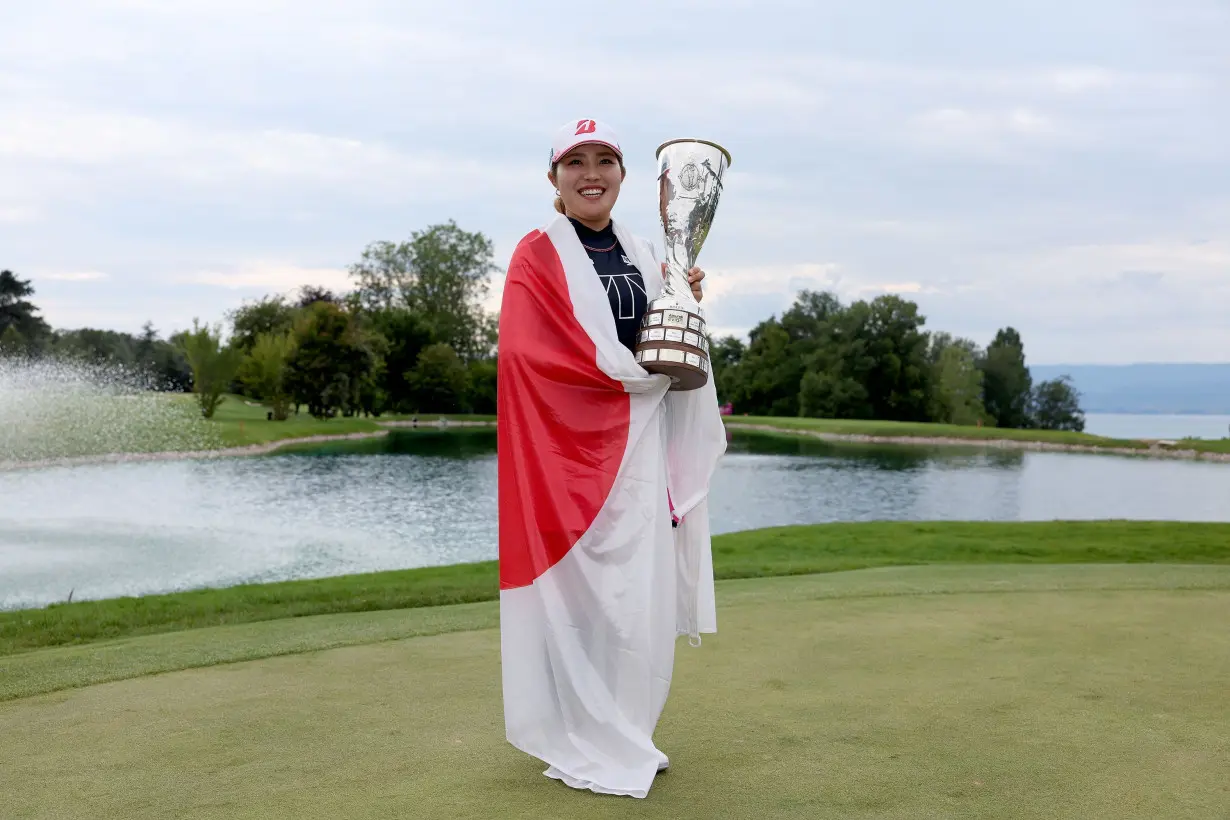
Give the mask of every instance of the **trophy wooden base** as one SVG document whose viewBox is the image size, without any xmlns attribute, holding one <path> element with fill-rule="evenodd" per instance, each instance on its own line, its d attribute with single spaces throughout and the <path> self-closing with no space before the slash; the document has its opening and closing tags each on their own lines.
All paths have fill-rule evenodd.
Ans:
<svg viewBox="0 0 1230 820">
<path fill-rule="evenodd" d="M 670 391 L 685 391 L 697 389 L 704 386 L 709 378 L 707 358 L 701 368 L 685 362 L 658 359 L 658 361 L 648 362 L 642 361 L 642 365 L 647 372 L 667 375 L 671 380 Z M 659 348 L 652 351 L 660 355 L 664 352 L 684 352 L 667 348 Z M 645 351 L 640 351 L 637 356 L 642 355 Z"/>
<path fill-rule="evenodd" d="M 665 374 L 671 378 L 670 390 L 692 390 L 704 386 L 708 380 L 710 371 L 708 340 L 704 335 L 705 327 L 703 317 L 697 312 L 673 300 L 655 300 L 645 314 L 635 351 L 636 360 L 648 372 Z"/>
</svg>

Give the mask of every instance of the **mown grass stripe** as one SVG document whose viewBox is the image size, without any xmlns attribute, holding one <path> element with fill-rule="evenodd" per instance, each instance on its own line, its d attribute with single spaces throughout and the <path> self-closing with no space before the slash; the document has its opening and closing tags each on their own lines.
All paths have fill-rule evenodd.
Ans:
<svg viewBox="0 0 1230 820">
<path fill-rule="evenodd" d="M 873 567 L 931 564 L 1023 563 L 1180 563 L 1230 564 L 1230 524 L 1201 523 L 1098 521 L 1094 522 L 894 522 L 844 523 L 763 529 L 717 536 L 714 540 L 715 576 L 720 579 L 747 578 L 822 573 Z M 406 609 L 487 601 L 498 598 L 498 565 L 487 562 L 191 591 L 162 595 L 57 604 L 41 609 L 0 612 L 0 656 L 52 646 L 73 645 L 138 635 L 322 614 Z"/>
</svg>

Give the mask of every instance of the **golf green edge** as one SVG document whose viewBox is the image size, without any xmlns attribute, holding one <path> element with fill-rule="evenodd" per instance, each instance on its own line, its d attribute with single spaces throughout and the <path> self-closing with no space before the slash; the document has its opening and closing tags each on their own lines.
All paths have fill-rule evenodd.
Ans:
<svg viewBox="0 0 1230 820">
<path fill-rule="evenodd" d="M 892 522 L 838 523 L 770 528 L 718 535 L 713 540 L 715 576 L 718 580 L 827 573 L 875 567 L 939 564 L 1079 564 L 1101 563 L 1230 564 L 1230 523 L 1096 521 L 1060 522 Z M 52 647 L 80 645 L 136 636 L 315 615 L 412 609 L 489 601 L 498 598 L 498 567 L 495 561 L 482 562 L 102 600 L 59 603 L 42 608 L 0 612 L 0 657 Z"/>
</svg>

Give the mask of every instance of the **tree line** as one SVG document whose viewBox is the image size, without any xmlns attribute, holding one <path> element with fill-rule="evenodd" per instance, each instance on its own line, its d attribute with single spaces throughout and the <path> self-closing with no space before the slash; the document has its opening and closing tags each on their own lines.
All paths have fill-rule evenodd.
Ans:
<svg viewBox="0 0 1230 820">
<path fill-rule="evenodd" d="M 151 322 L 146 322 L 140 335 L 90 328 L 55 331 L 40 317 L 38 308 L 26 298 L 34 294 L 32 285 L 7 269 L 0 271 L 0 356 L 42 359 L 78 360 L 93 364 L 107 364 L 132 373 L 152 389 L 168 391 L 189 391 L 192 386 L 192 372 L 182 352 L 172 340 L 162 340 Z"/>
<path fill-rule="evenodd" d="M 282 420 L 303 408 L 317 418 L 392 413 L 495 413 L 499 319 L 481 308 L 495 269 L 491 240 L 448 221 L 413 233 L 403 242 L 371 242 L 348 269 L 354 287 L 341 295 L 315 285 L 302 288 L 293 296 L 272 293 L 229 312 L 226 323 L 194 324 L 162 340 L 150 322 L 139 336 L 90 328 L 53 332 L 29 300 L 34 288 L 8 270 L 0 272 L 0 355 L 53 356 L 112 362 L 148 373 L 159 389 L 195 392 L 203 415 L 210 418 L 227 392 L 236 392 L 267 404 L 271 418 Z M 737 414 L 910 421 L 1022 428 L 1084 430 L 1079 395 L 1067 377 L 1032 384 L 1019 332 L 1002 327 L 984 349 L 973 340 L 927 330 L 917 304 L 894 294 L 845 305 L 831 292 L 801 291 L 790 308 L 759 323 L 744 341 L 732 336 L 711 340 L 711 355 L 719 398 Z"/>
<path fill-rule="evenodd" d="M 730 403 L 733 412 L 754 415 L 880 420 L 1084 431 L 1084 416 L 1077 391 L 1067 376 L 1033 384 L 1020 334 L 1012 327 L 1001 328 L 985 349 L 972 340 L 924 330 L 925 319 L 914 302 L 892 294 L 844 305 L 834 293 L 804 290 L 780 317 L 772 316 L 749 331 L 747 344 L 730 335 L 712 344 L 711 356 L 719 399 Z"/>
<path fill-rule="evenodd" d="M 496 318 L 480 309 L 494 269 L 492 243 L 481 234 L 464 231 L 452 221 L 415 232 L 405 242 L 372 242 L 348 271 L 356 286 L 341 295 L 319 286 L 305 286 L 292 296 L 272 293 L 234 309 L 223 322 L 205 324 L 195 319 L 191 328 L 175 331 L 164 342 L 148 321 L 141 336 L 94 329 L 52 331 L 29 300 L 34 288 L 9 270 L 0 274 L 0 355 L 106 362 L 146 373 L 154 389 L 195 392 L 203 416 L 212 417 L 227 393 L 236 393 L 267 404 L 272 419 L 283 420 L 302 408 L 317 418 L 392 413 L 495 413 Z"/>
</svg>

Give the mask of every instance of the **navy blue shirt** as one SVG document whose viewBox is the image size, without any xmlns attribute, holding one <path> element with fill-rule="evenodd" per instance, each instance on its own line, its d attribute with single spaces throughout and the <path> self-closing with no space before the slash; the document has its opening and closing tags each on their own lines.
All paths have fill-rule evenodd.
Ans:
<svg viewBox="0 0 1230 820">
<path fill-rule="evenodd" d="M 618 241 L 610 223 L 601 231 L 595 231 L 569 217 L 592 262 L 609 299 L 619 339 L 630 350 L 634 350 L 640 323 L 647 306 L 647 295 L 642 274 L 635 266 Z"/>
</svg>

